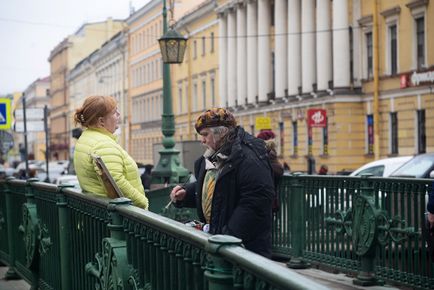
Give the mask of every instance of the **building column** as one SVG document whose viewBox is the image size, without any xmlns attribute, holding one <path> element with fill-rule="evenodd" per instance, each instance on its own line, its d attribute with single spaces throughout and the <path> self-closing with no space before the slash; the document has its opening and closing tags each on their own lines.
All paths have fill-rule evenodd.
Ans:
<svg viewBox="0 0 434 290">
<path fill-rule="evenodd" d="M 352 31 L 353 35 L 352 40 L 353 50 L 352 54 L 353 64 L 353 80 L 349 80 L 352 81 L 355 87 L 361 87 L 362 66 L 362 62 L 363 58 L 361 56 L 361 51 L 362 51 L 360 46 L 361 42 L 361 38 L 357 36 L 359 35 L 357 28 Z M 353 6 L 352 16 L 353 20 L 352 27 L 358 27 L 359 25 L 358 21 L 361 17 L 361 0 L 353 0 L 352 6 Z"/>
<path fill-rule="evenodd" d="M 247 54 L 246 56 L 247 43 L 246 34 L 247 36 L 246 21 L 246 8 L 243 2 L 237 5 L 237 67 L 237 106 L 246 105 L 247 91 Z"/>
<path fill-rule="evenodd" d="M 269 2 L 268 0 L 258 0 L 258 60 L 258 102 L 268 102 L 267 94 L 272 90 L 271 83 L 272 76 L 271 73 L 271 55 L 269 31 L 271 23 L 271 14 Z"/>
<path fill-rule="evenodd" d="M 221 12 L 222 13 L 218 13 L 219 21 L 219 50 L 218 48 L 219 56 L 219 84 L 220 106 L 223 107 L 227 107 L 227 36 L 227 19 L 225 13 Z M 188 62 L 191 62 L 190 58 Z"/>
<path fill-rule="evenodd" d="M 301 85 L 301 39 L 300 35 L 301 27 L 301 18 L 300 0 L 288 0 L 288 65 L 287 69 L 288 75 L 288 95 L 293 96 L 298 95 L 298 89 Z"/>
<path fill-rule="evenodd" d="M 227 97 L 228 101 L 228 107 L 235 107 L 235 103 L 237 91 L 237 65 L 236 54 L 237 50 L 236 49 L 237 45 L 236 24 L 236 14 L 233 8 L 228 9 L 228 21 L 227 28 L 228 34 L 227 32 L 228 40 L 227 38 L 228 48 L 227 76 L 228 78 L 228 93 Z"/>
<path fill-rule="evenodd" d="M 314 0 L 302 0 L 302 33 L 301 37 L 302 41 L 302 93 L 310 93 L 313 89 L 312 85 L 316 82 L 316 65 L 315 42 L 315 13 Z"/>
<path fill-rule="evenodd" d="M 348 88 L 350 85 L 350 66 L 349 37 L 348 14 L 348 9 L 347 0 L 334 0 L 333 3 L 333 76 L 334 88 Z"/>
<path fill-rule="evenodd" d="M 274 13 L 275 17 L 275 90 L 276 98 L 282 98 L 286 96 L 285 91 L 287 88 L 287 58 L 286 54 L 287 50 L 287 0 L 275 0 L 275 9 Z"/>
<path fill-rule="evenodd" d="M 330 5 L 330 0 L 317 0 L 317 32 L 316 36 L 317 44 L 316 42 L 317 68 L 317 88 L 319 91 L 323 91 L 329 88 L 328 84 L 332 79 L 332 55 L 331 30 Z"/>
<path fill-rule="evenodd" d="M 257 2 L 254 0 L 249 0 L 247 4 L 247 36 L 248 34 L 247 43 L 247 73 L 248 87 L 247 85 L 248 103 L 250 104 L 254 104 L 257 96 L 258 96 L 258 85 L 257 58 L 258 60 L 257 51 L 258 40 L 257 33 L 258 35 L 257 20 Z"/>
</svg>

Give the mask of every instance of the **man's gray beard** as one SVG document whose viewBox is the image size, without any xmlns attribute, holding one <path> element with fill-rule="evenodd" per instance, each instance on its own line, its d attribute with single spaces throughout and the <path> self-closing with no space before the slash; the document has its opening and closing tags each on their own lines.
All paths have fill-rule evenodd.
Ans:
<svg viewBox="0 0 434 290">
<path fill-rule="evenodd" d="M 214 154 L 215 152 L 216 151 L 211 148 L 207 147 L 207 148 L 204 153 L 204 155 L 203 153 L 204 158 L 208 158 Z"/>
</svg>

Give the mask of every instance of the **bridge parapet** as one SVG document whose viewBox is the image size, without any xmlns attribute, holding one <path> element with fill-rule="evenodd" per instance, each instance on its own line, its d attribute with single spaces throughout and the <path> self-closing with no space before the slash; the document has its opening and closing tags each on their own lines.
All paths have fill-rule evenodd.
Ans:
<svg viewBox="0 0 434 290">
<path fill-rule="evenodd" d="M 59 188 L 51 184 L 16 180 L 10 180 L 0 183 L 0 208 L 5 221 L 2 225 L 1 232 L 7 226 L 8 243 L 4 245 L 3 236 L 0 240 L 0 248 L 4 262 L 14 267 L 17 274 L 27 280 L 33 289 L 135 289 L 207 289 L 211 290 L 240 289 L 328 289 L 288 269 L 286 270 L 272 261 L 245 250 L 234 237 L 211 236 L 205 233 L 168 218 L 130 205 L 128 200 L 109 200 L 78 192 L 70 188 Z M 29 211 L 23 211 L 30 203 L 34 211 L 30 223 L 28 216 Z M 21 224 L 25 235 L 19 234 L 18 229 Z M 3 204 L 6 199 L 10 201 Z"/>
</svg>

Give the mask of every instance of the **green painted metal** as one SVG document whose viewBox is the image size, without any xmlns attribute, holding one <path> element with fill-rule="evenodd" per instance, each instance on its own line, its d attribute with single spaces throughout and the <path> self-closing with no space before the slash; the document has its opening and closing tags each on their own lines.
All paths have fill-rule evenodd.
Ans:
<svg viewBox="0 0 434 290">
<path fill-rule="evenodd" d="M 300 179 L 296 178 L 292 180 L 291 193 L 291 197 L 290 195 L 292 205 L 291 216 L 292 216 L 291 220 L 293 221 L 291 229 L 291 237 L 297 237 L 292 240 L 292 250 L 293 248 L 291 259 L 287 264 L 288 267 L 296 269 L 302 269 L 306 268 L 310 266 L 303 258 L 303 253 L 305 242 L 305 226 L 304 226 L 306 217 L 305 216 L 305 207 L 304 205 L 305 195 L 302 184 Z"/>
<path fill-rule="evenodd" d="M 218 247 L 218 251 L 212 250 L 216 243 L 209 235 L 162 216 L 128 205 L 109 204 L 110 200 L 82 194 L 68 188 L 59 188 L 45 183 L 11 180 L 0 186 L 0 208 L 3 212 L 8 242 L 6 263 L 22 277 L 31 282 L 33 289 L 69 289 L 79 289 L 90 290 L 105 284 L 100 279 L 111 273 L 104 281 L 111 281 L 123 289 L 321 289 L 321 285 L 314 284 L 270 261 L 235 245 Z M 293 255 L 292 261 L 323 265 L 352 274 L 364 271 L 369 274 L 374 273 L 376 278 L 420 289 L 434 289 L 434 261 L 428 259 L 424 236 L 419 234 L 423 225 L 425 201 L 428 192 L 432 191 L 432 180 L 369 178 L 366 185 L 361 178 L 326 176 L 291 176 L 284 178 L 279 189 L 281 204 L 280 211 L 274 215 L 273 241 L 279 255 Z M 24 204 L 36 206 L 36 215 L 39 233 L 35 237 L 36 258 L 26 258 L 26 243 L 17 228 L 24 223 L 22 208 Z M 218 269 L 232 278 L 207 276 L 210 268 L 219 275 Z M 86 274 L 85 265 L 92 261 L 96 263 L 90 271 L 94 276 Z M 161 198 L 161 204 L 166 203 L 169 188 L 165 190 L 166 199 Z M 362 257 L 372 258 L 368 254 L 376 257 L 363 261 Z M 327 222 L 334 218 L 334 226 Z M 0 250 L 4 244 L 0 238 Z M 358 214 L 355 209 L 360 202 Z M 28 215 L 30 206 L 25 206 Z"/>
<path fill-rule="evenodd" d="M 120 289 L 127 289 L 130 274 L 128 270 L 128 266 L 126 248 L 125 234 L 123 230 L 123 226 L 122 217 L 116 213 L 116 207 L 131 204 L 131 200 L 124 198 L 119 198 L 111 201 L 108 207 L 111 221 L 108 227 L 110 231 L 110 237 L 104 238 L 102 241 L 102 252 L 95 255 L 96 262 L 90 262 L 86 264 L 85 269 L 86 273 L 96 278 L 97 282 L 95 285 L 95 289 L 99 290 Z"/>
<path fill-rule="evenodd" d="M 149 210 L 153 212 L 172 219 L 183 223 L 194 220 L 198 220 L 196 208 L 176 208 L 170 201 L 170 193 L 174 186 L 167 186 L 169 187 L 164 187 L 147 192 L 147 197 L 149 200 Z"/>
<path fill-rule="evenodd" d="M 4 197 L 6 214 L 7 230 L 7 236 L 9 249 L 8 250 L 9 257 L 9 261 L 5 261 L 9 263 L 9 269 L 5 275 L 5 279 L 10 280 L 19 278 L 15 265 L 16 255 L 14 236 L 15 223 L 14 222 L 12 208 L 13 210 L 13 199 L 11 191 L 11 186 L 8 182 L 14 179 L 9 177 L 7 180 L 8 181 L 3 188 L 4 190 Z"/>
<path fill-rule="evenodd" d="M 205 276 L 209 281 L 209 290 L 221 290 L 230 289 L 233 282 L 233 267 L 231 263 L 223 258 L 222 256 L 218 255 L 219 251 L 222 247 L 233 246 L 240 246 L 242 241 L 240 239 L 230 236 L 220 235 L 216 235 L 211 237 L 208 239 L 209 243 L 206 249 L 208 253 L 208 261 L 206 267 Z"/>
<path fill-rule="evenodd" d="M 420 289 L 434 289 L 434 262 L 428 255 L 426 248 L 426 236 L 422 235 L 425 219 L 424 214 L 428 193 L 433 190 L 432 180 L 396 178 L 368 178 L 369 184 L 363 184 L 363 179 L 358 177 L 308 176 L 285 176 L 278 190 L 282 206 L 273 223 L 275 228 L 279 227 L 284 230 L 273 234 L 273 252 L 278 256 L 285 256 L 292 259 L 297 240 L 301 236 L 289 236 L 282 225 L 297 222 L 293 217 L 291 211 L 300 212 L 300 205 L 296 202 L 287 208 L 283 205 L 300 189 L 292 185 L 301 184 L 304 193 L 303 208 L 305 217 L 303 225 L 305 239 L 302 246 L 302 258 L 308 262 L 354 275 L 358 273 L 369 273 L 359 276 L 362 283 L 383 280 Z M 354 222 L 356 203 L 359 209 L 355 226 Z M 375 273 L 375 280 L 370 276 Z M 293 179 L 300 180 L 294 183 Z M 334 221 L 333 226 L 329 221 Z"/>
<path fill-rule="evenodd" d="M 179 157 L 179 150 L 174 148 L 175 144 L 174 133 L 175 135 L 175 125 L 172 104 L 171 84 L 170 75 L 170 67 L 168 63 L 163 63 L 163 107 L 162 122 L 163 144 L 164 148 L 160 152 L 160 159 L 154 170 L 152 172 L 152 183 L 157 184 L 170 184 L 183 183 L 189 174 L 187 169 L 182 166 Z M 163 0 L 163 36 L 167 31 L 167 15 L 166 0 Z"/>
</svg>

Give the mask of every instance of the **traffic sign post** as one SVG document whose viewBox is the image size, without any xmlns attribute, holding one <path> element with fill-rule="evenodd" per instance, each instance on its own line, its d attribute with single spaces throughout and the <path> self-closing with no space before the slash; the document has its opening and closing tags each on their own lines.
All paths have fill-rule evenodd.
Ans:
<svg viewBox="0 0 434 290">
<path fill-rule="evenodd" d="M 5 130 L 10 129 L 11 125 L 11 100 L 7 98 L 0 98 L 0 130 Z"/>
</svg>

